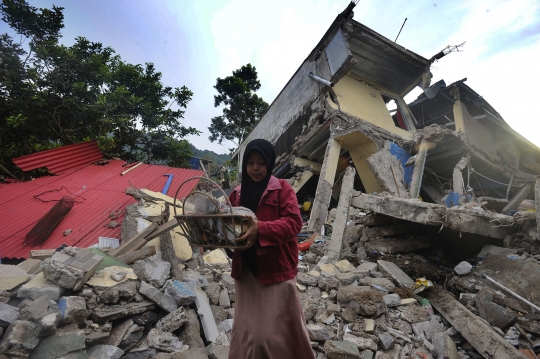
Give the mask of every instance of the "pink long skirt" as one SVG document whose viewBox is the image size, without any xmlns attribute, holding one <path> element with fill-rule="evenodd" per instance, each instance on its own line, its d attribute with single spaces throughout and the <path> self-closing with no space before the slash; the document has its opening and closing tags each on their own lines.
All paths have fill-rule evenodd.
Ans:
<svg viewBox="0 0 540 359">
<path fill-rule="evenodd" d="M 234 310 L 234 318 L 230 349 L 229 359 L 315 359 L 310 342 L 303 313 L 299 299 L 294 279 L 274 284 L 261 285 L 248 269 L 243 269 L 242 279 L 235 281 L 235 293 L 236 304 Z"/>
</svg>

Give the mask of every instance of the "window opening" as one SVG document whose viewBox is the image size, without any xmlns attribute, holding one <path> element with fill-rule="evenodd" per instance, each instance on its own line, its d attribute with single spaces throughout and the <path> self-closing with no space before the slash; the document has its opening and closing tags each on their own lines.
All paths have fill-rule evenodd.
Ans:
<svg viewBox="0 0 540 359">
<path fill-rule="evenodd" d="M 342 34 L 341 30 L 340 28 L 334 37 L 325 49 L 330 67 L 331 73 L 333 75 L 337 72 L 349 55 L 349 53 Z"/>
</svg>

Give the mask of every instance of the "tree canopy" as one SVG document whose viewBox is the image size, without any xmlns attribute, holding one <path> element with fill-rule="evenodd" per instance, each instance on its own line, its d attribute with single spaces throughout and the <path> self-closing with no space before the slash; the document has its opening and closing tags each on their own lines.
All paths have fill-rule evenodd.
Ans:
<svg viewBox="0 0 540 359">
<path fill-rule="evenodd" d="M 63 8 L 54 6 L 50 9 L 39 9 L 22 0 L 2 0 L 0 11 L 3 20 L 18 34 L 17 39 L 7 34 L 0 35 L 0 164 L 5 172 L 16 170 L 10 159 L 43 150 L 93 139 L 97 139 L 102 152 L 108 156 L 117 156 L 123 159 L 165 163 L 176 166 L 185 165 L 192 154 L 189 143 L 181 138 L 191 134 L 200 134 L 195 128 L 186 126 L 182 123 L 184 111 L 193 94 L 186 86 L 172 88 L 161 83 L 162 74 L 150 62 L 143 65 L 127 63 L 111 48 L 78 36 L 72 46 L 66 46 L 59 43 L 63 26 Z"/>
<path fill-rule="evenodd" d="M 222 78 L 218 78 L 214 87 L 217 91 L 219 95 L 214 96 L 214 106 L 218 107 L 224 104 L 223 115 L 212 118 L 209 129 L 211 133 L 209 139 L 213 142 L 217 141 L 220 145 L 225 140 L 232 141 L 236 146 L 240 145 L 247 135 L 265 113 L 269 105 L 260 97 L 255 93 L 261 86 L 255 66 L 248 64 L 234 71 L 232 76 Z M 230 151 L 234 152 L 235 148 Z"/>
</svg>

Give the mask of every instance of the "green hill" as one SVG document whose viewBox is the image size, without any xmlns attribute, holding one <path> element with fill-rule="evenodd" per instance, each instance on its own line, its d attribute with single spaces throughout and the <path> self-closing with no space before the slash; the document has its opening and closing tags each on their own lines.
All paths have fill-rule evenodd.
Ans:
<svg viewBox="0 0 540 359">
<path fill-rule="evenodd" d="M 218 154 L 212 151 L 208 150 L 200 150 L 191 144 L 191 149 L 192 149 L 194 153 L 193 157 L 210 160 L 214 162 L 219 165 L 221 165 L 225 163 L 225 161 L 231 160 L 231 156 L 230 156 L 226 154 Z"/>
</svg>

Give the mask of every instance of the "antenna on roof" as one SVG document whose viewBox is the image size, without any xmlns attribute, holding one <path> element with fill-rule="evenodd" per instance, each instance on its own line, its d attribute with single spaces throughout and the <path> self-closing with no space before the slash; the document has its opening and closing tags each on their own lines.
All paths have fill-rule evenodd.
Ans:
<svg viewBox="0 0 540 359">
<path fill-rule="evenodd" d="M 352 1 L 356 6 L 358 4 L 360 0 L 354 0 Z"/>
<path fill-rule="evenodd" d="M 443 57 L 452 52 L 461 52 L 460 50 L 464 45 L 467 42 L 464 42 L 458 45 L 449 45 L 442 50 L 438 53 L 433 56 L 430 60 L 431 63 Z"/>
<path fill-rule="evenodd" d="M 394 42 L 396 42 L 404 26 L 406 21 L 407 21 L 407 18 L 405 18 L 404 23 L 403 21 L 402 27 L 401 27 L 399 32 Z"/>
</svg>

